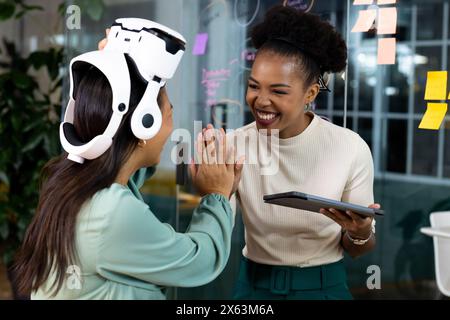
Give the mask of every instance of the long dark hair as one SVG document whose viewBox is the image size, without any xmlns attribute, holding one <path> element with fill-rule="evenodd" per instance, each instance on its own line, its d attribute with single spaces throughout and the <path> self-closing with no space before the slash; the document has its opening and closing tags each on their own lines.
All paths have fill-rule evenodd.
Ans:
<svg viewBox="0 0 450 320">
<path fill-rule="evenodd" d="M 41 177 L 41 185 L 39 203 L 35 214 L 26 232 L 22 246 L 18 252 L 13 267 L 13 272 L 16 276 L 15 281 L 19 292 L 24 295 L 28 295 L 35 291 L 46 282 L 52 272 L 56 273 L 55 281 L 50 285 L 54 296 L 60 290 L 64 282 L 67 269 L 70 265 L 75 264 L 77 257 L 75 246 L 75 231 L 77 215 L 84 203 L 88 200 L 98 191 L 111 185 L 115 180 L 121 168 L 138 144 L 138 139 L 133 135 L 130 125 L 131 114 L 136 107 L 145 90 L 146 83 L 140 78 L 132 61 L 127 57 L 132 85 L 129 110 L 123 119 L 120 127 L 114 138 L 111 148 L 98 158 L 91 161 L 87 160 L 82 164 L 76 163 L 67 159 L 67 153 L 63 153 L 58 157 L 49 161 L 44 167 Z M 108 81 L 102 72 L 91 65 L 77 87 L 74 120 L 74 125 L 81 142 L 87 142 L 96 136 L 104 132 L 112 115 L 112 91 Z"/>
</svg>

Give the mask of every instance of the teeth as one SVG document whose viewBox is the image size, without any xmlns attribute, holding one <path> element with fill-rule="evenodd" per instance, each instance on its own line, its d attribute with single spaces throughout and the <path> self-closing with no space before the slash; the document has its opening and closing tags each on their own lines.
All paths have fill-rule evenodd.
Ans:
<svg viewBox="0 0 450 320">
<path fill-rule="evenodd" d="M 270 120 L 274 119 L 277 115 L 278 114 L 272 113 L 268 113 L 257 111 L 257 114 L 260 119 L 265 120 Z"/>
</svg>

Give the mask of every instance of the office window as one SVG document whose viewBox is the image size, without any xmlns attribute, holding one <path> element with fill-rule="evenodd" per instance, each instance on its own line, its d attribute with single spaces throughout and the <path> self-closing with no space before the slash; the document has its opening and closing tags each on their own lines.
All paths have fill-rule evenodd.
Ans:
<svg viewBox="0 0 450 320">
<path fill-rule="evenodd" d="M 358 125 L 355 131 L 361 136 L 361 138 L 365 140 L 371 150 L 372 150 L 372 145 L 373 141 L 372 137 L 373 121 L 371 118 L 362 118 L 358 119 Z"/>
<path fill-rule="evenodd" d="M 342 126 L 343 126 L 343 116 L 335 116 L 332 118 L 332 122 L 337 125 Z M 347 128 L 353 128 L 353 119 L 351 118 L 347 118 Z"/>
<path fill-rule="evenodd" d="M 350 79 L 349 80 L 349 87 L 358 98 L 356 102 L 358 107 L 354 108 L 361 111 L 373 111 L 373 101 L 374 89 L 377 85 L 378 80 L 377 77 L 377 63 L 376 65 L 377 54 L 376 47 L 370 42 L 367 47 L 354 51 L 356 55 L 356 60 L 351 67 L 354 68 L 354 72 L 349 72 Z"/>
<path fill-rule="evenodd" d="M 334 77 L 333 95 L 332 108 L 334 110 L 343 110 L 344 108 L 344 97 L 345 83 L 342 78 L 336 77 Z"/>
<path fill-rule="evenodd" d="M 417 4 L 417 22 L 418 20 L 417 39 L 421 40 L 442 39 L 442 26 L 443 20 L 442 14 L 443 10 L 442 3 L 432 3 L 436 1 L 422 1 Z M 424 23 L 432 20 L 434 23 Z"/>
<path fill-rule="evenodd" d="M 328 103 L 329 97 L 328 99 L 328 94 L 324 93 L 319 93 L 315 101 L 315 110 L 318 110 L 322 111 L 322 110 L 326 111 L 328 107 Z"/>
<path fill-rule="evenodd" d="M 427 71 L 434 71 L 443 70 L 441 61 L 442 53 L 442 46 L 444 43 L 442 42 L 440 46 L 436 46 L 428 47 L 429 46 L 417 47 L 416 52 L 415 58 L 424 62 L 422 63 L 416 63 L 415 76 L 416 83 L 414 88 L 415 96 L 415 112 L 419 114 L 423 114 L 426 109 L 426 102 L 424 101 L 425 87 L 426 83 Z"/>
<path fill-rule="evenodd" d="M 450 178 L 450 121 L 446 121 L 445 124 L 445 129 L 444 134 L 445 136 L 444 141 L 445 139 L 444 150 L 444 157 L 443 172 L 443 176 L 446 178 Z"/>
<path fill-rule="evenodd" d="M 437 172 L 437 165 L 438 143 L 438 136 L 435 131 L 426 130 L 418 129 L 419 121 L 414 121 L 414 138 L 413 161 L 413 173 L 423 175 L 436 176 Z"/>
<path fill-rule="evenodd" d="M 412 49 L 410 45 L 401 45 L 398 54 L 397 53 L 398 64 L 389 68 L 386 68 L 386 82 L 382 93 L 386 98 L 386 104 L 383 108 L 383 111 L 391 113 L 401 113 L 403 114 L 408 113 L 409 87 L 409 76 L 414 70 L 414 54 L 412 54 Z"/>
</svg>

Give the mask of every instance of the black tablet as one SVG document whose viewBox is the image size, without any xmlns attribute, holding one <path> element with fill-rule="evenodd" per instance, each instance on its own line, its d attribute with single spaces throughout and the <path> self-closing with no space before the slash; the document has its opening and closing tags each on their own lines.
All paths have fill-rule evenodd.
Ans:
<svg viewBox="0 0 450 320">
<path fill-rule="evenodd" d="M 366 207 L 324 198 L 299 192 L 292 191 L 290 192 L 280 193 L 276 194 L 266 195 L 263 198 L 266 203 L 279 205 L 299 209 L 315 212 L 320 212 L 320 209 L 326 209 L 333 208 L 342 211 L 346 211 L 348 210 L 363 216 L 373 217 L 378 216 L 383 216 L 385 211 L 378 209 L 373 209 Z"/>
</svg>

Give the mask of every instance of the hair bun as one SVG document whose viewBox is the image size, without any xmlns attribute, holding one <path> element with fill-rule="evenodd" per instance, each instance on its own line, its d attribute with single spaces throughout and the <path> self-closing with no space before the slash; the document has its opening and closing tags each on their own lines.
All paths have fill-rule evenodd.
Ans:
<svg viewBox="0 0 450 320">
<path fill-rule="evenodd" d="M 269 39 L 282 38 L 287 39 L 298 47 L 303 49 L 303 51 L 314 59 L 320 66 L 322 72 L 340 72 L 345 68 L 347 61 L 347 47 L 345 42 L 340 35 L 331 24 L 323 20 L 317 15 L 302 12 L 290 7 L 279 5 L 272 8 L 266 13 L 264 21 L 254 27 L 251 34 L 253 44 L 257 50 L 266 43 Z"/>
</svg>

